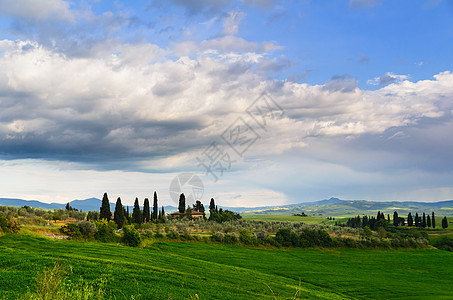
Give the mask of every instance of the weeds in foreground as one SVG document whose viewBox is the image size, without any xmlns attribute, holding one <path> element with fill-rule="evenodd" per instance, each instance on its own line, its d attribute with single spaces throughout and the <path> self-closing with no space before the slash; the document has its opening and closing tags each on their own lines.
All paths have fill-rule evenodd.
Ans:
<svg viewBox="0 0 453 300">
<path fill-rule="evenodd" d="M 302 296 L 301 281 L 299 278 L 299 284 L 294 295 L 292 299 L 296 300 L 297 299 L 301 299 Z M 271 291 L 272 295 L 275 300 L 278 300 L 277 296 L 275 294 L 272 289 L 268 284 L 264 283 L 268 288 Z"/>
<path fill-rule="evenodd" d="M 72 299 L 77 300 L 100 299 L 105 299 L 106 293 L 106 288 L 105 286 L 107 281 L 105 277 L 102 277 L 95 282 L 88 283 L 81 278 L 76 282 L 72 282 L 68 277 L 72 272 L 72 268 L 66 266 L 57 261 L 54 263 L 53 267 L 45 270 L 36 276 L 35 292 L 28 291 L 22 299 L 43 300 L 55 300 Z"/>
</svg>

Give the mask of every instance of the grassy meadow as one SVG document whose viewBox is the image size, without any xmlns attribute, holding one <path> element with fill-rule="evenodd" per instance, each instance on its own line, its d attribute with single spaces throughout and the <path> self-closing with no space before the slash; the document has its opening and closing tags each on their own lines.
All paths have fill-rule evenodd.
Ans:
<svg viewBox="0 0 453 300">
<path fill-rule="evenodd" d="M 453 298 L 453 289 L 451 283 L 453 276 L 453 253 L 434 249 L 424 250 L 393 250 L 389 251 L 337 249 L 323 250 L 289 249 L 265 249 L 187 242 L 157 242 L 145 248 L 132 248 L 121 245 L 49 239 L 24 230 L 18 235 L 5 235 L 0 238 L 0 299 L 21 299 L 28 290 L 34 291 L 37 276 L 53 266 L 56 261 L 72 270 L 66 279 L 76 283 L 81 277 L 85 282 L 100 286 L 105 289 L 107 298 L 118 299 L 304 299 L 358 299 L 379 298 L 384 299 L 417 298 Z"/>
<path fill-rule="evenodd" d="M 242 215 L 245 220 L 254 221 L 278 222 L 303 222 L 307 224 L 320 224 L 330 222 L 325 217 L 321 217 L 309 216 L 305 217 L 290 215 L 273 215 L 253 214 L 244 214 Z"/>
</svg>

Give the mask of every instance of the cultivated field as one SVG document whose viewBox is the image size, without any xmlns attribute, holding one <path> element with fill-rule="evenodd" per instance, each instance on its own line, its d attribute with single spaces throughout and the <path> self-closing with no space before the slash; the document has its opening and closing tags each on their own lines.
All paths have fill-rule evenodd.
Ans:
<svg viewBox="0 0 453 300">
<path fill-rule="evenodd" d="M 290 222 L 302 222 L 308 224 L 318 224 L 326 223 L 330 222 L 324 217 L 317 217 L 309 216 L 305 217 L 290 215 L 270 215 L 250 214 L 244 214 L 242 215 L 245 220 L 256 221 L 279 222 L 289 221 Z"/>
<path fill-rule="evenodd" d="M 94 283 L 97 288 L 105 290 L 107 298 L 120 299 L 287 299 L 311 298 L 324 299 L 379 298 L 383 299 L 410 298 L 453 298 L 451 279 L 453 275 L 453 253 L 439 250 L 340 250 L 264 249 L 186 242 L 158 242 L 147 248 L 134 248 L 118 245 L 93 242 L 80 242 L 45 238 L 33 233 L 0 236 L 0 294 L 3 299 L 20 299 L 29 290 L 34 291 L 36 282 L 35 278 L 47 268 L 51 268 L 56 261 L 72 270 L 65 281 L 76 282 L 82 278 L 85 283 Z"/>
</svg>

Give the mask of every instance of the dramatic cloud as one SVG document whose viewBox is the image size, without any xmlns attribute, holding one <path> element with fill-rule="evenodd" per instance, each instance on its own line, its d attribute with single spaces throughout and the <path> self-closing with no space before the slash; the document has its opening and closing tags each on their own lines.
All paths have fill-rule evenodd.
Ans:
<svg viewBox="0 0 453 300">
<path fill-rule="evenodd" d="M 41 1 L 0 1 L 0 142 L 1 190 L 12 196 L 61 201 L 101 195 L 107 188 L 120 196 L 123 188 L 132 201 L 135 189 L 142 198 L 155 183 L 159 192 L 168 191 L 168 183 L 180 172 L 197 172 L 206 183 L 206 194 L 230 205 L 257 205 L 314 200 L 335 195 L 349 198 L 392 199 L 393 195 L 409 197 L 417 184 L 423 196 L 433 191 L 432 199 L 451 191 L 453 164 L 449 162 L 453 146 L 448 136 L 453 128 L 453 73 L 442 62 L 449 61 L 448 32 L 440 30 L 434 38 L 430 33 L 449 20 L 443 2 L 423 16 L 423 21 L 392 17 L 406 10 L 407 5 L 368 0 L 349 1 L 350 10 L 380 6 L 361 12 L 348 10 L 345 5 L 321 5 L 308 1 L 292 1 L 282 5 L 272 0 L 194 1 L 97 2 L 49 0 Z M 232 157 L 221 178 L 216 184 L 199 159 L 213 148 Z M 235 139 L 254 142 L 241 150 L 231 146 Z M 404 51 L 387 51 L 393 40 L 405 45 Z M 48 185 L 48 181 L 69 191 L 72 197 Z M 434 41 L 421 49 L 417 46 L 428 36 Z M 394 70 L 397 57 L 403 61 L 398 67 L 398 75 L 384 70 Z M 403 31 L 386 32 L 383 23 Z M 396 11 L 390 15 L 384 14 L 389 6 Z M 120 183 L 136 181 L 127 188 Z M 87 188 L 78 196 L 81 185 Z M 354 33 L 345 28 L 358 28 Z M 75 180 L 79 185 L 69 188 Z M 437 74 L 428 79 L 425 74 Z"/>
<path fill-rule="evenodd" d="M 192 59 L 182 57 L 175 61 L 165 58 L 165 51 L 152 44 L 124 45 L 119 53 L 99 59 L 69 58 L 31 42 L 14 41 L 1 41 L 0 78 L 0 147 L 4 156 L 10 158 L 37 158 L 92 162 L 96 161 L 101 169 L 113 161 L 133 162 L 160 159 L 200 151 L 219 136 L 237 117 L 247 115 L 244 110 L 263 92 L 268 92 L 285 111 L 286 117 L 269 121 L 267 132 L 260 132 L 262 138 L 248 154 L 253 155 L 259 153 L 278 154 L 293 148 L 307 146 L 305 138 L 312 136 L 334 136 L 384 132 L 388 128 L 414 124 L 422 117 L 436 118 L 442 116 L 446 97 L 453 95 L 451 73 L 447 72 L 436 75 L 434 80 L 414 83 L 407 81 L 391 85 L 376 91 L 363 91 L 357 88 L 356 80 L 345 75 L 333 77 L 323 85 L 313 86 L 288 81 L 283 83 L 263 77 L 254 71 L 257 67 L 269 68 L 269 59 L 253 53 L 221 55 L 210 53 Z M 276 139 L 280 140 L 277 146 L 269 147 Z M 170 162 L 168 168 L 178 167 Z M 145 52 L 146 56 L 135 55 Z"/>
</svg>

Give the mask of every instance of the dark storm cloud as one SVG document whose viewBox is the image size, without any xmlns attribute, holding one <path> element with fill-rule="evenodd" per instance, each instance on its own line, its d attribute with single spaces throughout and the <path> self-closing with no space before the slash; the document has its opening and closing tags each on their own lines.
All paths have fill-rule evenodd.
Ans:
<svg viewBox="0 0 453 300">
<path fill-rule="evenodd" d="M 202 142 L 207 143 L 204 139 L 194 139 L 197 131 L 205 126 L 197 121 L 139 121 L 127 124 L 113 120 L 103 122 L 89 121 L 71 121 L 67 122 L 61 121 L 40 132 L 9 132 L 5 134 L 0 134 L 0 154 L 4 158 L 14 159 L 29 158 L 38 158 L 45 159 L 104 164 L 106 163 L 124 160 L 131 162 L 143 159 L 152 159 L 187 151 L 194 147 L 199 147 Z"/>
</svg>

